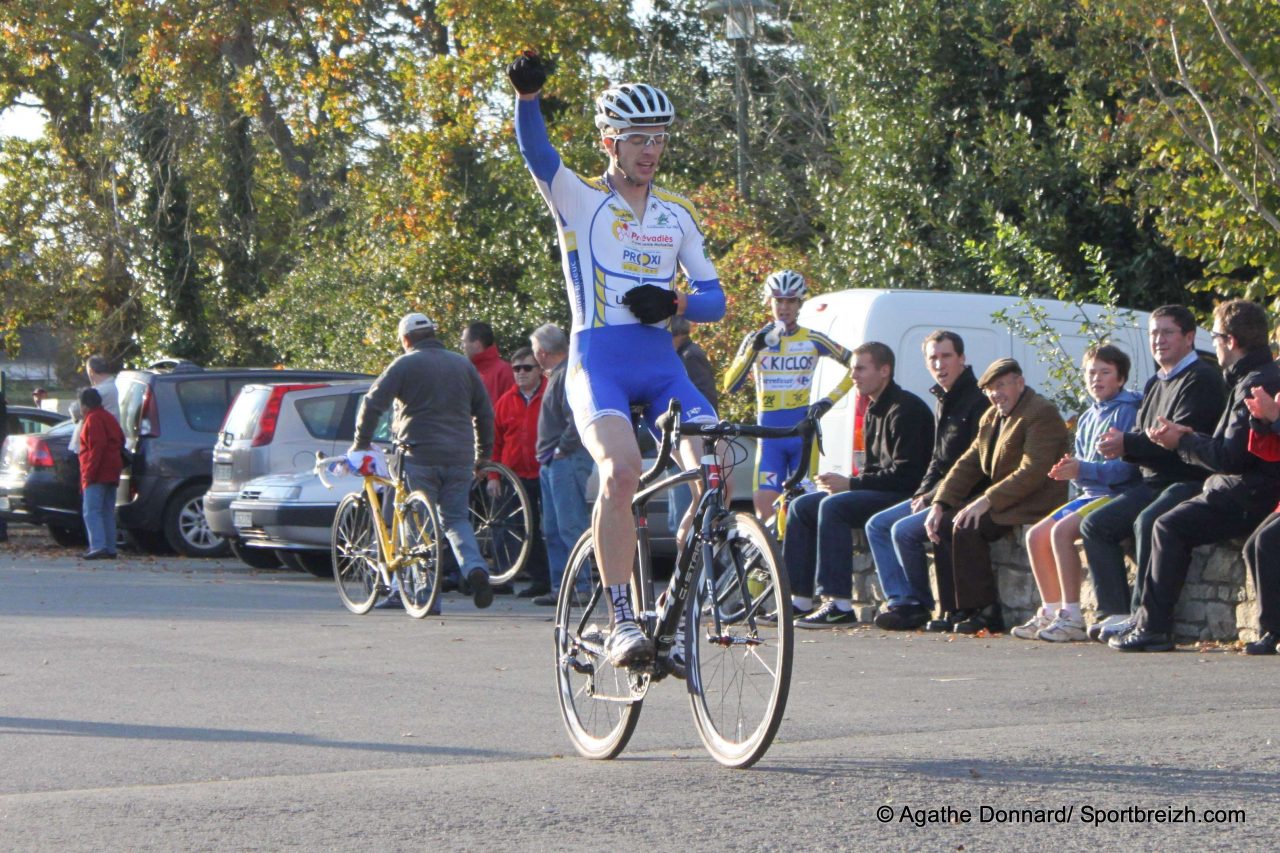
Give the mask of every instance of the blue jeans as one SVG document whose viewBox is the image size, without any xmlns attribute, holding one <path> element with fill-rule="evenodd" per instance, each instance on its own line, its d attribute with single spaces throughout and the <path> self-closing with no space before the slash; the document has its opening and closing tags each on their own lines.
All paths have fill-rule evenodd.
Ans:
<svg viewBox="0 0 1280 853">
<path fill-rule="evenodd" d="M 481 555 L 470 519 L 470 490 L 475 477 L 474 465 L 451 465 L 447 466 L 425 465 L 406 459 L 406 474 L 412 488 L 423 490 L 436 505 L 447 538 L 464 578 L 477 567 L 489 573 L 488 564 Z"/>
<path fill-rule="evenodd" d="M 586 448 L 580 448 L 572 454 L 543 465 L 540 471 L 540 479 L 542 494 L 542 527 L 547 551 L 550 582 L 553 593 L 558 593 L 572 549 L 581 535 L 590 525 L 586 488 L 594 463 Z"/>
<path fill-rule="evenodd" d="M 815 593 L 815 565 L 819 592 L 830 598 L 848 599 L 852 597 L 852 582 L 853 530 L 862 527 L 873 514 L 902 500 L 903 494 L 868 490 L 856 490 L 833 494 L 817 493 L 802 496 L 790 504 L 783 546 L 784 557 L 794 595 L 808 597 Z"/>
<path fill-rule="evenodd" d="M 878 577 L 889 606 L 893 607 L 910 604 L 932 609 L 934 604 L 929 578 L 926 548 L 928 541 L 924 526 L 929 510 L 928 506 L 916 513 L 910 512 L 911 501 L 907 500 L 873 515 L 865 524 L 865 532 L 875 563 Z"/>
<path fill-rule="evenodd" d="M 101 551 L 112 554 L 116 553 L 117 535 L 115 504 L 117 484 L 93 484 L 85 487 L 82 504 L 82 512 L 88 538 L 88 551 L 92 553 Z"/>
</svg>

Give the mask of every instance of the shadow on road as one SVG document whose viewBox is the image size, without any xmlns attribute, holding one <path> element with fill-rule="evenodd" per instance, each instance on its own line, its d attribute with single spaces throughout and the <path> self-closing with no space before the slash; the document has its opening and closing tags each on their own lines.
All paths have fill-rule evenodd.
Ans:
<svg viewBox="0 0 1280 853">
<path fill-rule="evenodd" d="M 403 743 L 331 740 L 298 733 L 99 722 L 84 720 L 66 720 L 11 717 L 0 717 L 0 735 L 33 735 L 171 741 L 188 741 L 206 743 L 265 743 L 297 746 L 369 751 L 400 754 L 485 758 L 512 758 L 512 753 L 506 751 L 467 747 Z"/>
<path fill-rule="evenodd" d="M 1202 766 L 1180 767 L 1082 761 L 1079 765 L 1065 766 L 1058 762 L 1039 764 L 968 759 L 864 760 L 833 757 L 819 760 L 807 759 L 795 763 L 789 758 L 778 758 L 775 763 L 763 763 L 755 769 L 763 773 L 800 775 L 823 779 L 845 778 L 851 775 L 880 778 L 896 776 L 925 778 L 938 781 L 981 782 L 999 784 L 1051 785 L 1064 790 L 1075 788 L 1106 790 L 1142 791 L 1153 794 L 1221 794 L 1225 791 L 1268 797 L 1280 796 L 1280 779 L 1275 773 L 1213 769 Z"/>
</svg>

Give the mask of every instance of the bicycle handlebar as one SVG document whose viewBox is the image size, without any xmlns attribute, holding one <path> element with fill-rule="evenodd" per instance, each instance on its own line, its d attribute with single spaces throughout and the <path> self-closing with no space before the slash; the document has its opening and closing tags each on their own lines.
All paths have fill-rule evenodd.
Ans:
<svg viewBox="0 0 1280 853">
<path fill-rule="evenodd" d="M 332 483 L 326 479 L 325 473 L 330 465 L 336 462 L 346 462 L 346 455 L 328 457 L 324 457 L 320 451 L 316 451 L 316 462 L 313 468 L 313 473 L 315 473 L 322 484 L 327 489 L 333 489 Z"/>
<path fill-rule="evenodd" d="M 656 424 L 661 431 L 661 441 L 657 457 L 652 467 L 640 477 L 640 489 L 653 482 L 665 471 L 670 459 L 676 436 L 728 437 L 785 438 L 800 435 L 805 436 L 803 459 L 807 459 L 815 435 L 821 448 L 820 426 L 816 418 L 805 418 L 790 427 L 771 427 L 752 424 L 742 424 L 725 421 L 714 423 L 682 424 L 680 420 L 681 405 L 678 400 L 672 398 L 668 411 L 657 419 Z M 805 470 L 803 465 L 797 473 Z"/>
</svg>

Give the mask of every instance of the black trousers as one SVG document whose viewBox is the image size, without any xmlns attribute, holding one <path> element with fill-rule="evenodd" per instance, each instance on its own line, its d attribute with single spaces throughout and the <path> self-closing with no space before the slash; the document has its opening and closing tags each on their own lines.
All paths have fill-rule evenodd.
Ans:
<svg viewBox="0 0 1280 853">
<path fill-rule="evenodd" d="M 531 508 L 531 532 L 532 542 L 524 571 L 527 579 L 535 585 L 550 587 L 549 567 L 545 541 L 542 534 L 541 517 L 541 485 L 539 477 L 529 478 L 520 477 L 520 480 L 530 500 Z"/>
<path fill-rule="evenodd" d="M 1272 512 L 1247 540 L 1243 549 L 1244 562 L 1254 584 L 1259 606 L 1259 625 L 1262 632 L 1280 633 L 1280 512 Z"/>
<path fill-rule="evenodd" d="M 991 563 L 990 544 L 1012 530 L 1011 526 L 998 524 L 991 520 L 990 513 L 982 515 L 976 527 L 955 528 L 953 519 L 959 510 L 945 510 L 939 527 L 940 541 L 934 545 L 935 567 L 939 596 L 939 605 L 943 613 L 982 608 L 999 602 L 997 582 Z"/>
<path fill-rule="evenodd" d="M 1186 580 L 1194 547 L 1250 534 L 1267 515 L 1266 511 L 1248 511 L 1223 491 L 1209 491 L 1185 501 L 1167 512 L 1155 522 L 1147 581 L 1142 592 L 1142 603 L 1137 613 L 1138 624 L 1153 632 L 1172 632 L 1174 610 Z"/>
</svg>

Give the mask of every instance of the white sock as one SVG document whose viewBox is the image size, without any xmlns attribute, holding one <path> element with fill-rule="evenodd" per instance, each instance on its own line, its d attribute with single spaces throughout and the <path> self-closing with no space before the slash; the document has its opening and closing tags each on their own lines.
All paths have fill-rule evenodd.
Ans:
<svg viewBox="0 0 1280 853">
<path fill-rule="evenodd" d="M 831 600 L 837 609 L 843 612 L 851 612 L 852 608 L 851 599 L 832 598 Z"/>
<path fill-rule="evenodd" d="M 1080 605 L 1077 601 L 1076 603 L 1064 603 L 1062 608 L 1067 614 L 1068 618 L 1074 621 L 1079 622 L 1083 621 L 1083 619 Z"/>
<path fill-rule="evenodd" d="M 1050 619 L 1055 618 L 1057 608 L 1053 605 L 1045 602 L 1040 609 L 1040 614 Z"/>
<path fill-rule="evenodd" d="M 798 596 L 792 595 L 792 603 L 795 608 L 802 610 L 811 610 L 813 606 L 812 598 L 807 596 Z"/>
</svg>

